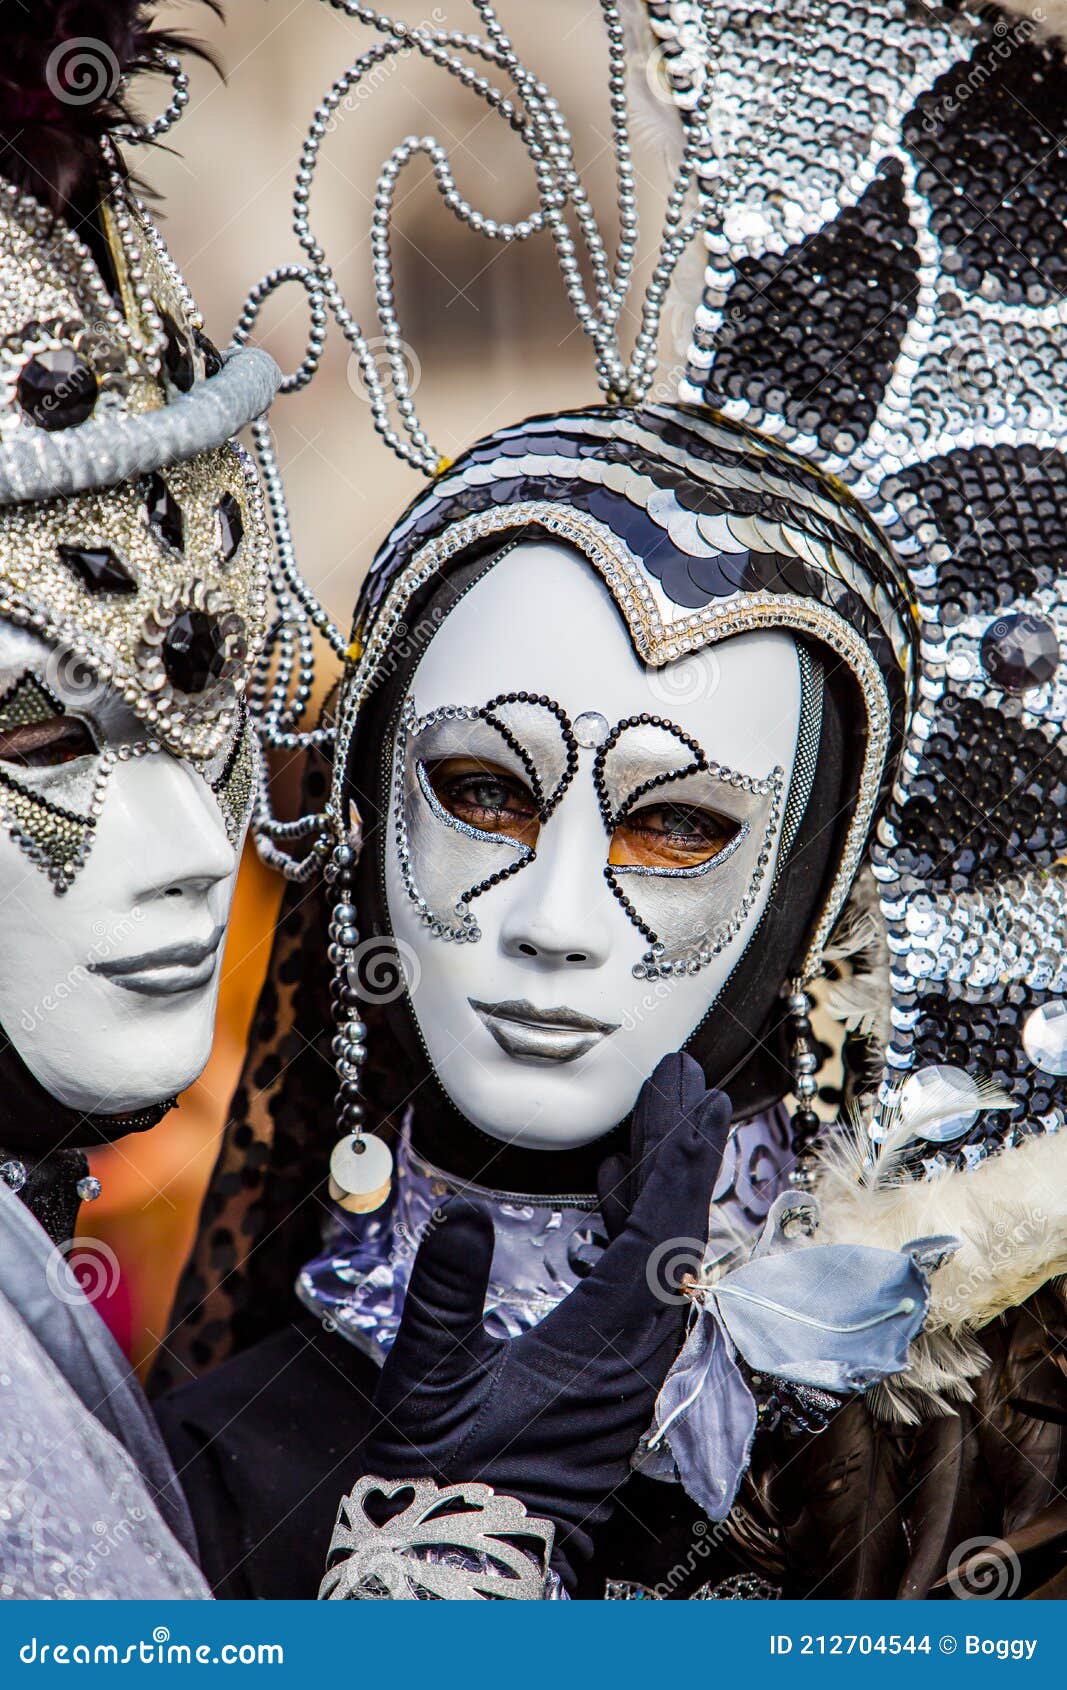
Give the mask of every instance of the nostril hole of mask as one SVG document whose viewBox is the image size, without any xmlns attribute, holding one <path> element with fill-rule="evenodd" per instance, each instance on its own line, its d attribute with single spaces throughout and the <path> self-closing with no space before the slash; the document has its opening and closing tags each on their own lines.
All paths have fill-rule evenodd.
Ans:
<svg viewBox="0 0 1067 1690">
<path fill-rule="evenodd" d="M 582 963 L 586 962 L 587 958 L 585 953 L 568 953 L 565 960 L 570 963 Z"/>
<path fill-rule="evenodd" d="M 529 943 L 521 942 L 517 948 L 520 954 L 529 957 L 536 957 L 537 953 L 536 948 Z"/>
</svg>

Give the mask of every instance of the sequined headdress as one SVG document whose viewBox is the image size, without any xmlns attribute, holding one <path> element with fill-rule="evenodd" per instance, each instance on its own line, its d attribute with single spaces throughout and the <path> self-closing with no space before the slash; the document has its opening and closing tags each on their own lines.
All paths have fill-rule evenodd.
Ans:
<svg viewBox="0 0 1067 1690">
<path fill-rule="evenodd" d="M 1060 649 L 1066 630 L 1060 543 L 1065 483 L 1064 155 L 1060 132 L 1067 82 L 1060 47 L 1041 40 L 1035 20 L 1009 13 L 858 1 L 823 7 L 823 45 L 773 148 L 733 178 L 728 212 L 706 238 L 708 261 L 701 299 L 692 315 L 681 396 L 753 426 L 849 483 L 907 566 L 921 627 L 919 698 L 895 789 L 871 849 L 890 949 L 891 1023 L 881 1101 L 887 1131 L 906 1076 L 905 1109 L 943 1064 L 955 1070 L 962 1107 L 928 1127 L 917 1147 L 929 1173 L 1064 1125 L 1067 1044 L 1063 934 L 1064 691 Z M 747 128 L 746 100 L 761 61 L 785 36 L 781 7 L 720 6 L 715 63 L 702 53 L 687 7 L 649 5 L 663 79 L 688 126 L 710 87 L 715 130 L 728 157 Z M 967 1109 L 968 1076 L 988 1078 L 1011 1097 L 1011 1109 Z M 716 192 L 721 160 L 705 159 L 709 193 Z"/>
<path fill-rule="evenodd" d="M 343 777 L 361 699 L 408 595 L 468 538 L 513 526 L 529 504 L 539 524 L 586 531 L 585 552 L 602 571 L 652 661 L 677 654 L 703 618 L 711 639 L 770 590 L 785 624 L 791 596 L 844 616 L 879 673 L 887 717 L 903 729 L 899 752 L 885 736 L 891 785 L 865 856 L 877 890 L 863 923 L 883 961 L 868 984 L 878 1007 L 850 1015 L 866 1032 L 889 1004 L 879 1079 L 859 1134 L 839 1133 L 822 1167 L 827 1235 L 901 1243 L 918 1230 L 898 1194 L 1016 1143 L 1011 1178 L 1027 1181 L 1025 1155 L 1063 1125 L 1067 1103 L 1067 980 L 1062 965 L 1063 695 L 1058 669 L 1064 614 L 1057 549 L 1064 497 L 1062 230 L 1066 184 L 1057 121 L 1067 88 L 1061 52 L 1026 18 L 993 9 L 907 0 L 697 0 L 622 11 L 602 0 L 621 231 L 613 257 L 600 235 L 557 103 L 516 54 L 489 0 L 474 0 L 480 35 L 404 25 L 352 0 L 328 2 L 379 34 L 323 98 L 304 148 L 293 210 L 307 265 L 275 274 L 263 288 L 294 275 L 338 322 L 361 364 L 376 427 L 390 448 L 432 478 L 377 556 L 361 599 L 339 720 L 334 782 L 315 854 L 291 870 L 304 877 L 326 856 L 339 903 L 331 934 L 340 1021 L 334 1047 L 343 1103 L 357 1094 L 363 1035 L 342 972 L 355 942 Z M 388 235 L 399 173 L 415 153 L 426 154 L 445 205 L 479 235 L 510 244 L 549 234 L 607 404 L 503 430 L 448 464 L 416 417 L 394 301 Z M 345 98 L 394 55 L 414 50 L 456 77 L 523 138 L 533 165 L 538 207 L 516 224 L 492 222 L 461 197 L 444 147 L 409 137 L 388 157 L 378 185 L 371 230 L 385 375 L 348 308 L 314 232 L 310 193 L 321 144 Z M 638 245 L 628 75 L 635 63 L 678 147 L 659 251 L 630 354 L 622 352 L 619 323 Z M 985 1294 L 982 1319 L 1067 1264 L 1067 1216 Z M 944 1181 L 945 1230 L 965 1237 L 952 1271 L 963 1282 L 983 1256 L 981 1228 L 956 1225 L 957 1185 Z M 782 477 L 773 535 L 758 504 L 724 497 L 724 483 L 753 494 L 752 476 Z M 657 378 L 666 307 L 683 324 L 684 372 Z M 930 1329 L 968 1324 L 956 1281 L 944 1309 L 936 1288 Z M 686 297 L 679 260 L 702 242 L 704 281 Z M 965 1388 L 966 1361 L 923 1379 L 929 1390 Z M 811 1097 L 810 1055 L 800 1050 L 798 1096 Z M 860 803 L 875 808 L 879 775 L 866 769 Z M 872 742 L 879 730 L 874 681 L 865 690 Z"/>
</svg>

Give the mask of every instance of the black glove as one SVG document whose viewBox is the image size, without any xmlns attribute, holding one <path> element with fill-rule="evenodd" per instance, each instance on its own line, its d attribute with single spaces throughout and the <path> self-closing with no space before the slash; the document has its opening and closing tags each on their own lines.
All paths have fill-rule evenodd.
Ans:
<svg viewBox="0 0 1067 1690">
<path fill-rule="evenodd" d="M 362 1451 L 362 1472 L 387 1478 L 431 1476 L 438 1482 L 481 1480 L 522 1501 L 530 1513 L 551 1519 L 558 1527 L 554 1565 L 569 1585 L 574 1563 L 590 1555 L 592 1527 L 607 1518 L 641 1436 L 649 1427 L 655 1398 L 683 1341 L 688 1302 L 670 1293 L 656 1267 L 663 1245 L 674 1239 L 695 1268 L 693 1241 L 707 1237 L 709 1203 L 730 1128 L 730 1105 L 723 1093 L 707 1091 L 699 1065 L 684 1053 L 664 1057 L 642 1090 L 634 1113 L 630 1158 L 606 1162 L 600 1196 L 611 1241 L 594 1269 L 538 1326 L 511 1340 L 492 1337 L 482 1323 L 494 1243 L 491 1218 L 466 1197 L 452 1199 L 417 1253 L 397 1338 L 383 1368 L 374 1403 L 378 1420 Z"/>
</svg>

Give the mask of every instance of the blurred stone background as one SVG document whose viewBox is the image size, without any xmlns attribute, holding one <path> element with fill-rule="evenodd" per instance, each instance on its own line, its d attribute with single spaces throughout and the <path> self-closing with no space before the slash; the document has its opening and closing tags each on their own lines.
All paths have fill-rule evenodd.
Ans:
<svg viewBox="0 0 1067 1690">
<path fill-rule="evenodd" d="M 161 4 L 158 16 L 200 34 L 225 68 L 224 84 L 208 67 L 190 62 L 193 98 L 167 149 L 143 153 L 133 162 L 160 195 L 163 233 L 205 313 L 208 331 L 221 346 L 227 342 L 249 286 L 269 268 L 301 257 L 291 226 L 291 196 L 296 160 L 317 101 L 373 36 L 319 0 L 227 0 L 225 26 L 196 4 Z M 450 457 L 487 431 L 530 414 L 598 398 L 587 343 L 573 324 L 548 237 L 507 248 L 474 235 L 442 205 L 425 159 L 418 158 L 400 178 L 393 249 L 398 312 L 418 381 L 416 405 L 434 445 Z M 191 1238 L 266 961 L 281 884 L 248 853 L 244 864 L 227 952 L 215 1050 L 205 1075 L 158 1128 L 97 1155 L 104 1196 L 83 1212 L 82 1231 L 115 1252 L 120 1268 L 101 1307 L 130 1355 L 144 1365 L 163 1333 L 173 1285 Z M 459 190 L 488 216 L 515 221 L 535 207 L 531 169 L 514 134 L 455 80 L 411 52 L 375 73 L 373 88 L 349 98 L 341 122 L 325 143 L 311 204 L 312 225 L 368 338 L 378 336 L 370 284 L 369 228 L 376 176 L 386 155 L 406 134 L 433 134 L 448 149 Z M 347 627 L 358 586 L 377 545 L 422 481 L 378 441 L 354 363 L 336 329 L 312 387 L 277 404 L 273 419 L 303 571 L 336 619 Z M 527 0 L 500 8 L 519 50 L 552 87 L 573 126 L 576 157 L 611 250 L 614 242 L 614 181 L 608 138 L 599 7 L 591 0 Z M 289 370 L 301 359 L 307 323 L 303 290 L 289 285 L 264 309 L 257 336 Z M 655 216 L 660 211 L 659 144 L 648 117 L 666 109 L 642 89 L 647 113 L 637 135 L 637 156 Z M 394 15 L 444 28 L 476 29 L 474 8 L 457 0 L 437 7 L 396 5 Z M 167 98 L 163 83 L 146 85 L 140 103 L 146 116 Z"/>
</svg>

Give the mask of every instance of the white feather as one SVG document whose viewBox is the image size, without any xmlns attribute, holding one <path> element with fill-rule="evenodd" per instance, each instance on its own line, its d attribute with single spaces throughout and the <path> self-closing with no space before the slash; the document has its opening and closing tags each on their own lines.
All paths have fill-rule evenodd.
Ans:
<svg viewBox="0 0 1067 1690">
<path fill-rule="evenodd" d="M 857 1179 L 857 1159 L 863 1155 L 853 1130 L 834 1136 L 821 1156 L 816 1192 L 820 1208 L 817 1242 L 899 1249 L 918 1237 L 949 1234 L 959 1240 L 959 1250 L 931 1278 L 931 1303 L 924 1331 L 914 1343 L 908 1370 L 888 1382 L 872 1400 L 881 1411 L 913 1418 L 919 1413 L 942 1413 L 973 1395 L 970 1380 L 988 1364 L 974 1336 L 1003 1312 L 1022 1304 L 1042 1286 L 1067 1274 L 1067 1133 L 1038 1135 L 963 1172 L 952 1170 L 930 1180 Z"/>
</svg>

